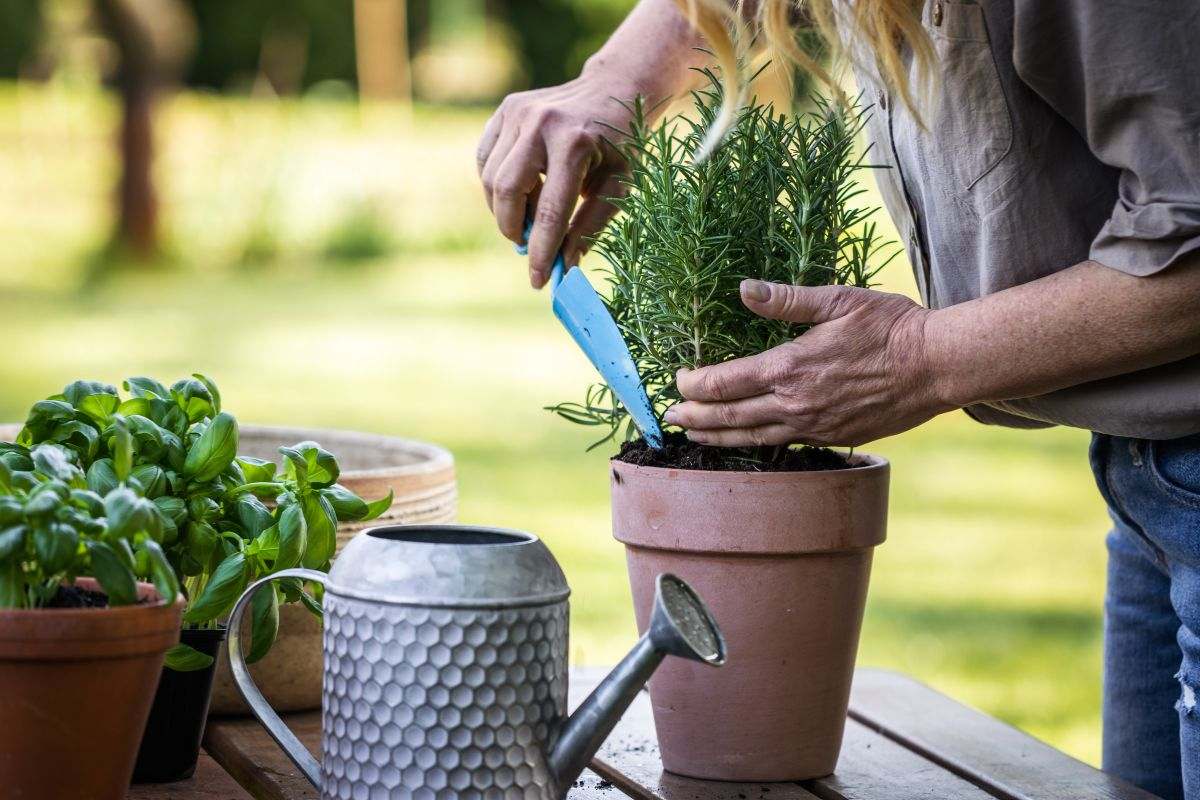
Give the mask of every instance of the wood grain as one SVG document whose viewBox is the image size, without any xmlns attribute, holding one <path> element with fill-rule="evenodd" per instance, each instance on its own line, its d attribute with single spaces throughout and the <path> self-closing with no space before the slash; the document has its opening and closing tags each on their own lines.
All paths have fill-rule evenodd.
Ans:
<svg viewBox="0 0 1200 800">
<path fill-rule="evenodd" d="M 127 800 L 251 800 L 251 795 L 229 774 L 208 755 L 201 753 L 194 776 L 186 780 L 172 783 L 158 784 L 145 784 L 132 786 L 127 795 Z"/>
<path fill-rule="evenodd" d="M 319 800 L 319 792 L 315 789 L 255 720 L 244 718 L 214 718 L 208 723 L 204 748 L 247 789 L 256 800 Z M 585 771 L 568 794 L 568 800 L 619 800 L 623 796 L 612 784 L 590 771 Z M 320 755 L 320 712 L 305 712 L 284 716 L 284 720 L 312 753 Z M 192 796 L 181 794 L 171 796 L 177 800 L 192 800 Z M 167 800 L 163 796 L 137 800 Z M 208 800 L 208 796 L 197 796 L 197 800 Z"/>
<path fill-rule="evenodd" d="M 971 783 L 984 788 L 1000 800 L 1153 800 L 1153 795 L 1072 758 L 1021 731 L 954 700 L 907 676 L 882 670 L 861 669 L 856 672 L 851 698 L 850 717 Z"/>
</svg>

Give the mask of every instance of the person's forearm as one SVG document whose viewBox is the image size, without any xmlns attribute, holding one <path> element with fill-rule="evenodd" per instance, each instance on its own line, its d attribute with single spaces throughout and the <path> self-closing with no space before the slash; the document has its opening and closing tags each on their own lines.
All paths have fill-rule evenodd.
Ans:
<svg viewBox="0 0 1200 800">
<path fill-rule="evenodd" d="M 703 46 L 703 40 L 672 0 L 641 0 L 603 47 L 586 62 L 581 77 L 596 78 L 612 83 L 614 92 L 628 96 L 619 99 L 630 99 L 639 94 L 647 98 L 647 106 L 652 106 L 690 86 L 694 77 L 691 68 L 707 63 L 709 58 L 697 49 Z"/>
<path fill-rule="evenodd" d="M 1149 277 L 1135 277 L 1094 262 L 1085 262 L 1038 280 L 931 313 L 924 324 L 929 373 L 938 384 L 937 393 L 954 406 L 1032 396 L 1083 383 L 1167 363 L 1200 352 L 1200 258 L 1194 258 Z"/>
</svg>

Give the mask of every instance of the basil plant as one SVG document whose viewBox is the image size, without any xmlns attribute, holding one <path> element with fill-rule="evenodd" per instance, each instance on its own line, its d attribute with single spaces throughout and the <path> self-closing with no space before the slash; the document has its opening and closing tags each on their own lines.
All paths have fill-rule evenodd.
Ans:
<svg viewBox="0 0 1200 800">
<path fill-rule="evenodd" d="M 153 504 L 123 485 L 115 485 L 102 495 L 88 488 L 84 473 L 67 449 L 49 442 L 30 448 L 11 443 L 0 443 L 0 608 L 30 609 L 49 605 L 63 583 L 72 583 L 78 575 L 93 575 L 108 596 L 109 606 L 137 603 L 137 579 L 151 580 L 164 598 L 176 598 L 180 587 L 162 547 L 164 520 Z M 131 435 L 119 422 L 113 427 L 114 452 L 130 453 Z"/>
<path fill-rule="evenodd" d="M 125 398 L 113 386 L 80 380 L 33 406 L 12 453 L 50 443 L 67 452 L 70 465 L 83 471 L 86 489 L 101 497 L 121 488 L 153 509 L 161 523 L 161 535 L 156 538 L 188 601 L 183 618 L 186 627 L 216 628 L 249 584 L 271 573 L 298 566 L 326 571 L 334 554 L 338 522 L 371 520 L 390 508 L 393 494 L 369 503 L 336 482 L 340 471 L 335 456 L 309 440 L 280 450 L 284 465 L 238 455 L 238 426 L 234 417 L 222 409 L 220 393 L 212 381 L 198 373 L 169 387 L 144 376 L 124 381 Z M 252 601 L 251 641 L 247 661 L 255 661 L 265 655 L 277 637 L 280 602 L 300 602 L 320 616 L 319 596 L 309 594 L 299 580 L 287 580 L 259 590 Z M 211 658 L 180 643 L 167 654 L 167 665 L 178 670 L 200 669 L 211 664 Z M 118 446 L 115 432 L 128 429 L 129 451 Z"/>
</svg>

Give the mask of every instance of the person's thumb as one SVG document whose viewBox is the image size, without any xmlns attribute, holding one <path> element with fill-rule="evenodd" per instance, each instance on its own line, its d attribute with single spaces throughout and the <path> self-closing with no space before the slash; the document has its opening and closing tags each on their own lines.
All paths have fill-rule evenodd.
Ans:
<svg viewBox="0 0 1200 800">
<path fill-rule="evenodd" d="M 751 310 L 762 317 L 800 324 L 821 324 L 847 315 L 862 301 L 861 293 L 869 291 L 854 287 L 832 285 L 828 286 L 807 287 L 745 279 L 739 287 L 743 303 Z"/>
</svg>

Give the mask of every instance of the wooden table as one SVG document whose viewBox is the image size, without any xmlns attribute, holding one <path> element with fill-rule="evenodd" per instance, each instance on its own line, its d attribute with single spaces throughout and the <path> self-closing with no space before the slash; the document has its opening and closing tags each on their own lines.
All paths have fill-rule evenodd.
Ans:
<svg viewBox="0 0 1200 800">
<path fill-rule="evenodd" d="M 1153 800 L 1153 796 L 1072 758 L 1014 728 L 967 707 L 904 675 L 864 668 L 856 674 L 844 744 L 836 773 L 829 777 L 800 784 L 746 784 L 703 782 L 662 772 L 648 699 L 644 693 L 633 705 L 569 796 L 569 800 L 621 800 L 627 796 L 641 800 Z M 205 745 L 209 754 L 257 800 L 316 800 L 317 794 L 253 719 L 215 719 L 209 722 Z M 320 714 L 312 712 L 288 716 L 290 726 L 315 753 L 319 749 Z M 150 800 L 169 797 L 179 800 L 242 800 L 243 795 L 213 793 L 214 781 L 203 781 L 208 793 L 131 794 L 131 798 Z M 576 675 L 571 698 L 576 702 L 597 679 L 595 671 Z"/>
</svg>

